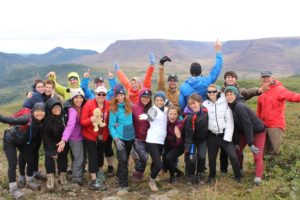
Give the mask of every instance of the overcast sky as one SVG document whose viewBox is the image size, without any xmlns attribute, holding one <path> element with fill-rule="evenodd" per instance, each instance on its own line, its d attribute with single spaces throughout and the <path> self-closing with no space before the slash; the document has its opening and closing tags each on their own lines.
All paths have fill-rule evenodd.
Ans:
<svg viewBox="0 0 300 200">
<path fill-rule="evenodd" d="M 205 41 L 214 41 L 218 37 L 223 41 L 231 40 L 252 39 L 271 37 L 300 36 L 300 14 L 297 0 L 223 0 L 116 0 L 1 0 L 0 5 L 0 52 L 15 53 L 44 53 L 58 46 L 66 48 L 91 49 L 100 52 L 104 51 L 109 45 L 117 40 L 138 39 L 150 39 L 154 38 Z"/>
</svg>

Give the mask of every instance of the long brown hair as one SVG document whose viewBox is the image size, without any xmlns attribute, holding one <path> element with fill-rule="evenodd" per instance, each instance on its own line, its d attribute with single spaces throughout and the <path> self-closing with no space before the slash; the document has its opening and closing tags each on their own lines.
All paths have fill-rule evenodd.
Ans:
<svg viewBox="0 0 300 200">
<path fill-rule="evenodd" d="M 129 99 L 125 94 L 124 97 L 124 101 L 125 109 L 125 113 L 128 114 L 132 113 L 132 106 Z M 116 98 L 117 97 L 113 97 L 110 102 L 110 111 L 115 112 L 119 111 L 118 110 L 118 102 Z"/>
</svg>

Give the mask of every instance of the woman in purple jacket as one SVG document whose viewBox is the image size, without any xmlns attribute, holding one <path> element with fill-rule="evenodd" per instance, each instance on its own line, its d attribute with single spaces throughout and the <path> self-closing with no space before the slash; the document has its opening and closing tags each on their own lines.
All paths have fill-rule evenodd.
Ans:
<svg viewBox="0 0 300 200">
<path fill-rule="evenodd" d="M 71 91 L 71 106 L 68 110 L 68 121 L 64 131 L 62 137 L 61 141 L 57 144 L 58 148 L 57 151 L 59 153 L 63 151 L 66 143 L 68 143 L 72 152 L 73 157 L 74 157 L 72 165 L 72 182 L 82 185 L 83 181 L 83 164 L 84 158 L 83 145 L 82 141 L 83 139 L 81 131 L 82 128 L 80 124 L 80 119 L 81 109 L 85 101 L 84 96 L 83 90 L 80 88 L 76 88 Z"/>
<path fill-rule="evenodd" d="M 167 133 L 166 139 L 165 142 L 165 150 L 164 163 L 168 170 L 169 170 L 170 176 L 170 181 L 169 179 L 170 184 L 175 184 L 177 181 L 175 175 L 176 172 L 179 176 L 179 174 L 183 174 L 177 167 L 177 160 L 184 152 L 184 143 L 183 138 L 184 138 L 181 133 L 182 125 L 183 125 L 183 121 L 179 121 L 178 119 L 180 115 L 180 108 L 176 106 L 172 105 L 169 108 L 168 112 Z"/>
<path fill-rule="evenodd" d="M 152 94 L 151 90 L 150 90 L 146 88 L 142 88 L 140 91 L 139 96 L 139 102 L 133 106 L 133 121 L 136 134 L 136 136 L 133 147 L 134 150 L 137 155 L 136 162 L 135 170 L 132 175 L 134 180 L 136 181 L 140 181 L 142 180 L 144 176 L 144 172 L 146 168 L 148 158 L 148 154 L 146 150 L 146 141 L 145 143 L 147 132 L 150 126 L 149 121 L 145 120 L 140 120 L 138 116 L 144 113 L 147 113 L 149 109 L 152 105 L 152 101 L 151 98 Z"/>
</svg>

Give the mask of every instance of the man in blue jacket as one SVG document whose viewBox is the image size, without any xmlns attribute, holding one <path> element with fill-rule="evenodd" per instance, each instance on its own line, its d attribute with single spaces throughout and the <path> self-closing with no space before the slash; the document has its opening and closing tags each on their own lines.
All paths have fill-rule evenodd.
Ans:
<svg viewBox="0 0 300 200">
<path fill-rule="evenodd" d="M 183 111 L 185 107 L 186 107 L 188 98 L 191 94 L 196 93 L 197 93 L 201 96 L 203 101 L 206 100 L 206 96 L 207 88 L 208 86 L 216 81 L 221 71 L 222 67 L 222 56 L 221 52 L 222 44 L 221 44 L 218 39 L 215 44 L 216 58 L 216 62 L 213 68 L 209 74 L 210 75 L 204 76 L 201 75 L 202 71 L 201 66 L 200 64 L 196 62 L 191 64 L 190 70 L 191 76 L 187 80 L 182 83 L 180 87 L 179 102 L 180 107 Z"/>
</svg>

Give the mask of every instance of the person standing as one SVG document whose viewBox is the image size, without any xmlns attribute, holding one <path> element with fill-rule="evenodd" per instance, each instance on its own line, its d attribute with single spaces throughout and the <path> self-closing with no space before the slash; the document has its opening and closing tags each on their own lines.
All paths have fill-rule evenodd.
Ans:
<svg viewBox="0 0 300 200">
<path fill-rule="evenodd" d="M 262 71 L 261 74 L 261 79 L 262 83 L 267 85 L 269 89 L 261 95 L 258 98 L 257 112 L 257 116 L 262 120 L 266 128 L 267 137 L 265 147 L 265 154 L 278 155 L 279 153 L 283 135 L 286 127 L 285 114 L 285 101 L 292 102 L 300 102 L 300 94 L 290 91 L 283 86 L 281 82 L 272 77 L 272 71 Z"/>
</svg>

